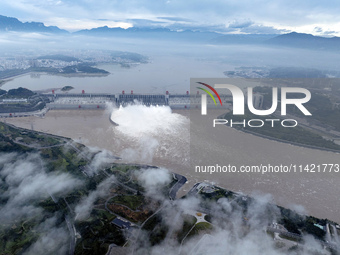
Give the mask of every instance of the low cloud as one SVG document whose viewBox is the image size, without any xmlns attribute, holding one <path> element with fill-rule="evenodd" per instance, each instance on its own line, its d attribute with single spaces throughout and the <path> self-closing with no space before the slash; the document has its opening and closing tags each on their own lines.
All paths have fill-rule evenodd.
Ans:
<svg viewBox="0 0 340 255">
<path fill-rule="evenodd" d="M 337 34 L 337 32 L 336 31 L 326 30 L 321 27 L 315 27 L 314 30 L 315 33 L 321 35 L 328 36 Z"/>
<path fill-rule="evenodd" d="M 279 29 L 272 26 L 268 26 L 258 23 L 256 23 L 250 20 L 234 20 L 226 26 L 226 32 L 232 33 L 253 34 L 279 34 L 291 32 L 290 30 L 284 29 Z"/>
<path fill-rule="evenodd" d="M 51 254 L 62 255 L 67 254 L 68 249 L 71 236 L 65 226 L 57 226 L 57 217 L 53 217 L 47 219 L 34 229 L 36 232 L 40 233 L 38 240 L 29 247 L 23 254 L 26 255 L 40 255 Z"/>
<path fill-rule="evenodd" d="M 149 234 L 144 231 L 140 231 L 140 239 L 135 243 L 133 248 L 136 254 L 146 254 L 159 255 L 165 252 L 170 255 L 187 254 L 223 254 L 237 254 L 244 255 L 248 254 L 261 255 L 294 255 L 327 254 L 318 242 L 312 236 L 305 236 L 303 245 L 296 246 L 293 242 L 277 239 L 275 242 L 272 237 L 266 233 L 267 226 L 274 221 L 278 221 L 280 216 L 280 211 L 278 207 L 273 204 L 273 200 L 270 195 L 258 194 L 254 194 L 253 198 L 241 195 L 237 195 L 234 199 L 221 198 L 216 202 L 205 200 L 199 197 L 190 196 L 185 198 L 173 201 L 164 200 L 159 213 L 162 219 L 162 226 L 168 230 L 164 240 L 157 245 L 151 246 L 149 242 Z M 175 232 L 182 231 L 184 215 L 190 215 L 197 217 L 197 212 L 204 213 L 208 213 L 213 219 L 210 231 L 204 231 L 199 234 L 191 237 L 187 236 L 184 240 L 176 240 Z M 247 207 L 240 206 L 239 203 L 244 203 L 248 203 Z M 205 209 L 203 205 L 210 206 L 210 209 Z M 149 178 L 153 179 L 154 175 L 152 175 Z M 289 249 L 291 246 L 296 248 Z"/>
<path fill-rule="evenodd" d="M 139 182 L 144 188 L 146 192 L 146 195 L 149 196 L 158 198 L 161 196 L 160 192 L 164 186 L 168 185 L 172 180 L 172 176 L 170 172 L 167 169 L 163 168 L 151 168 L 147 169 L 143 169 L 135 172 L 137 176 L 137 178 Z"/>
<path fill-rule="evenodd" d="M 113 163 L 114 162 L 116 158 L 112 153 L 112 152 L 107 150 L 103 150 L 97 153 L 96 153 L 91 162 L 88 169 L 87 173 L 91 176 L 101 170 L 106 166 Z"/>
<path fill-rule="evenodd" d="M 39 200 L 45 199 L 51 196 L 57 197 L 67 193 L 83 184 L 81 181 L 66 173 L 62 173 L 46 172 L 45 166 L 42 160 L 38 154 L 19 155 L 15 153 L 10 154 L 0 154 L 0 174 L 5 190 L 1 195 L 1 199 L 6 202 L 0 208 L 0 213 L 2 216 L 2 221 L 6 223 L 10 223 L 14 220 L 16 220 L 41 213 L 42 208 L 34 206 L 33 203 Z"/>
<path fill-rule="evenodd" d="M 153 159 L 153 158 L 159 147 L 159 143 L 157 139 L 150 137 L 142 137 L 135 143 L 135 147 L 133 148 L 129 148 L 125 149 L 121 152 L 120 156 L 124 161 L 131 162 L 148 163 L 152 163 Z"/>
<path fill-rule="evenodd" d="M 245 28 L 250 26 L 254 24 L 254 22 L 249 20 L 240 21 L 236 20 L 235 20 L 229 24 L 228 28 Z"/>
<path fill-rule="evenodd" d="M 76 218 L 76 220 L 84 220 L 88 218 L 92 210 L 92 208 L 97 199 L 104 196 L 108 193 L 109 189 L 116 180 L 115 176 L 110 176 L 110 177 L 106 179 L 98 185 L 97 189 L 89 193 L 89 195 L 83 198 L 75 208 Z"/>
</svg>

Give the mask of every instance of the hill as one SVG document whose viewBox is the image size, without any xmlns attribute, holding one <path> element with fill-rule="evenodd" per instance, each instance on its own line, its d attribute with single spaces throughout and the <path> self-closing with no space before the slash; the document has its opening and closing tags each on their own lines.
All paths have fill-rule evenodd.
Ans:
<svg viewBox="0 0 340 255">
<path fill-rule="evenodd" d="M 211 32 L 192 31 L 192 30 L 177 31 L 166 28 L 150 28 L 146 27 L 144 28 L 136 27 L 132 27 L 127 29 L 119 28 L 111 28 L 106 26 L 90 29 L 81 30 L 74 33 L 78 35 L 97 36 L 112 36 L 131 37 L 159 39 L 169 39 L 171 40 L 176 39 L 189 40 L 208 41 L 221 35 L 219 33 Z"/>
<path fill-rule="evenodd" d="M 277 36 L 266 41 L 265 44 L 270 45 L 284 46 L 288 47 L 303 48 L 323 50 L 340 50 L 340 37 L 334 37 L 328 38 L 319 36 L 315 36 L 308 34 L 292 32 L 292 33 L 285 34 Z"/>
<path fill-rule="evenodd" d="M 69 33 L 65 30 L 63 30 L 55 26 L 45 26 L 43 23 L 39 22 L 24 22 L 24 23 L 15 18 L 0 15 L 0 31 L 9 32 L 7 31 L 28 32 L 34 32 L 51 33 L 55 33 L 59 34 L 64 33 Z"/>
</svg>

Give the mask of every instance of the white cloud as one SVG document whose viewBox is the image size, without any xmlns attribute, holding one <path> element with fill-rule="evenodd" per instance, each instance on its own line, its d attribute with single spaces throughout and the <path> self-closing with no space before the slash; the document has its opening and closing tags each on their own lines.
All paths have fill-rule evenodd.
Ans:
<svg viewBox="0 0 340 255">
<path fill-rule="evenodd" d="M 106 22 L 96 22 L 100 19 L 112 20 L 106 25 L 111 26 L 120 26 L 125 27 L 129 24 L 128 20 L 135 19 L 142 19 L 154 21 L 160 21 L 159 17 L 171 17 L 179 19 L 192 20 L 185 22 L 185 26 L 214 27 L 226 26 L 234 20 L 251 20 L 262 26 L 268 26 L 278 29 L 295 30 L 301 32 L 313 32 L 315 26 L 321 27 L 325 31 L 339 31 L 340 16 L 337 14 L 340 6 L 340 1 L 329 1 L 303 0 L 299 1 L 287 0 L 279 0 L 275 1 L 259 0 L 255 1 L 245 0 L 241 0 L 237 1 L 233 0 L 226 1 L 222 0 L 204 1 L 193 0 L 183 1 L 178 0 L 166 1 L 153 1 L 149 0 L 139 1 L 129 0 L 125 1 L 111 0 L 93 1 L 95 0 L 79 0 L 75 1 L 65 0 L 51 0 L 47 1 L 37 0 L 20 0 L 16 1 L 7 1 L 0 4 L 0 9 L 5 10 L 12 15 L 24 20 L 34 20 L 44 22 L 48 24 L 59 20 L 59 23 L 55 23 L 63 28 L 70 29 L 91 28 L 95 26 L 102 26 Z M 167 20 L 167 25 L 174 25 L 175 20 Z M 311 30 L 305 28 L 310 25 L 314 26 Z M 4 16 L 8 13 L 2 13 Z"/>
<path fill-rule="evenodd" d="M 89 217 L 92 210 L 93 205 L 99 197 L 105 196 L 108 192 L 109 189 L 116 180 L 115 175 L 114 177 L 113 175 L 106 179 L 98 185 L 97 189 L 89 193 L 88 197 L 83 197 L 79 203 L 75 208 L 76 218 L 74 219 L 79 220 L 84 220 Z"/>
<path fill-rule="evenodd" d="M 8 187 L 6 191 L 1 194 L 2 199 L 6 199 L 7 203 L 0 207 L 0 214 L 3 222 L 10 222 L 15 219 L 19 219 L 24 216 L 31 216 L 40 213 L 42 209 L 33 205 L 33 202 L 50 197 L 51 195 L 56 196 L 66 193 L 81 185 L 81 181 L 74 178 L 68 174 L 62 173 L 47 173 L 39 155 L 33 154 L 19 156 L 16 154 L 0 154 L 0 177 L 6 185 Z"/>
</svg>

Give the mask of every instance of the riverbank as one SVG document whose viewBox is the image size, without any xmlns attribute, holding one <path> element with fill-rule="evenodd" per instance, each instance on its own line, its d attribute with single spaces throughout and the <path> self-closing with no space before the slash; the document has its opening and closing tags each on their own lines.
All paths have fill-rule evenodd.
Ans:
<svg viewBox="0 0 340 255">
<path fill-rule="evenodd" d="M 255 192 L 272 195 L 276 203 L 287 208 L 304 208 L 305 212 L 320 218 L 326 218 L 336 221 L 340 221 L 338 211 L 340 204 L 336 191 L 340 180 L 340 175 L 334 172 L 314 173 L 259 174 L 233 173 L 221 173 L 207 174 L 195 172 L 193 165 L 217 165 L 251 165 L 269 164 L 273 166 L 291 164 L 301 165 L 312 164 L 334 164 L 339 162 L 339 154 L 297 146 L 264 138 L 220 125 L 210 133 L 212 120 L 223 113 L 221 112 L 214 114 L 213 110 L 206 116 L 207 120 L 201 129 L 187 122 L 175 133 L 162 132 L 150 133 L 146 136 L 148 139 L 139 138 L 131 139 L 118 130 L 109 120 L 111 112 L 104 110 L 51 110 L 42 118 L 33 117 L 19 118 L 7 118 L 6 122 L 17 126 L 71 138 L 87 146 L 106 149 L 121 158 L 121 163 L 144 163 L 166 168 L 187 177 L 189 181 L 177 192 L 179 197 L 186 194 L 196 182 L 208 182 L 238 192 L 251 195 Z M 200 117 L 200 111 L 178 110 L 171 111 L 189 118 L 195 118 L 195 114 Z M 138 125 L 132 121 L 131 125 Z"/>
<path fill-rule="evenodd" d="M 237 130 L 263 138 L 270 140 L 293 145 L 305 148 L 307 148 L 321 150 L 336 153 L 340 153 L 340 150 L 335 150 L 322 147 L 321 147 L 310 145 L 303 144 L 291 141 L 281 139 L 265 135 L 255 132 L 250 131 L 245 129 L 239 128 L 234 128 Z"/>
<path fill-rule="evenodd" d="M 13 79 L 26 76 L 27 75 L 31 74 L 31 72 L 27 72 L 29 73 L 23 73 L 15 75 L 9 76 L 11 77 L 1 78 L 0 81 L 0 88 L 6 83 L 13 80 Z"/>
<path fill-rule="evenodd" d="M 109 73 L 67 73 L 69 74 L 64 73 L 44 72 L 39 72 L 30 71 L 26 72 L 14 75 L 8 76 L 10 77 L 2 78 L 0 80 L 0 88 L 8 82 L 13 80 L 17 78 L 23 77 L 29 75 L 36 75 L 38 76 L 43 75 L 47 75 L 65 77 L 70 77 L 68 78 L 77 77 L 105 77 L 111 74 Z"/>
<path fill-rule="evenodd" d="M 302 127 L 297 124 L 295 127 L 289 127 L 281 125 L 280 126 L 279 117 L 271 116 L 267 116 L 267 119 L 257 116 L 248 113 L 241 117 L 232 115 L 229 111 L 229 113 L 220 115 L 216 118 L 221 119 L 225 119 L 231 122 L 240 123 L 244 123 L 244 125 L 239 125 L 235 126 L 230 124 L 230 127 L 241 131 L 247 133 L 268 139 L 284 143 L 286 143 L 307 148 L 322 150 L 331 152 L 340 153 L 340 145 L 326 139 L 322 136 L 317 133 L 310 130 L 305 127 Z M 246 124 L 252 120 L 257 120 L 258 122 L 262 121 L 262 126 L 254 127 Z M 274 128 L 274 123 L 269 124 L 267 120 L 277 119 L 276 123 Z M 292 116 L 291 119 L 295 119 Z"/>
</svg>

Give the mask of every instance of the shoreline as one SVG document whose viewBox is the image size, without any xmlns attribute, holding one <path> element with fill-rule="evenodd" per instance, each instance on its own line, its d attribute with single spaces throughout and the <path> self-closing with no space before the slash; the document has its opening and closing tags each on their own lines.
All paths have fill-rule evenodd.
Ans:
<svg viewBox="0 0 340 255">
<path fill-rule="evenodd" d="M 30 72 L 26 72 L 8 77 L 0 79 L 0 88 L 8 82 L 9 82 L 15 79 L 29 75 L 35 74 L 38 75 L 44 75 L 59 76 L 72 78 L 73 77 L 104 77 L 112 74 L 110 73 L 72 73 L 68 74 L 58 73 L 40 72 L 28 71 Z"/>
<path fill-rule="evenodd" d="M 7 123 L 27 129 L 34 128 L 34 130 L 49 134 L 54 134 L 70 138 L 88 146 L 101 148 L 109 150 L 115 155 L 122 156 L 117 149 L 122 149 L 131 148 L 135 150 L 139 149 L 138 145 L 124 144 L 124 139 L 115 133 L 113 124 L 109 121 L 110 115 L 104 109 L 92 111 L 64 111 L 51 110 L 47 115 L 46 120 L 34 117 L 22 118 L 10 118 Z M 277 178 L 268 177 L 268 179 L 264 179 L 260 176 L 255 176 L 250 178 L 246 177 L 239 180 L 240 176 L 229 176 L 235 179 L 231 180 L 224 175 L 216 175 L 212 176 L 196 174 L 187 167 L 172 159 L 166 160 L 161 160 L 156 156 L 151 164 L 160 167 L 164 167 L 187 177 L 188 181 L 177 193 L 178 198 L 184 195 L 193 187 L 191 186 L 198 182 L 208 182 L 232 191 L 239 192 L 246 194 L 251 195 L 254 190 L 268 194 L 272 194 L 276 204 L 290 209 L 294 209 L 294 205 L 302 205 L 306 210 L 307 214 L 330 219 L 334 221 L 339 221 L 339 217 L 335 214 L 334 205 L 339 203 L 332 198 L 322 201 L 321 196 L 313 197 L 313 201 L 319 201 L 328 211 L 321 210 L 318 206 L 313 206 L 305 201 L 311 201 L 308 193 L 306 196 L 292 196 L 289 191 L 282 193 L 282 191 L 286 191 L 285 184 L 289 178 L 283 178 L 282 183 L 277 188 L 270 184 L 266 185 L 269 180 L 276 182 Z M 289 150 L 304 153 L 303 146 L 292 146 Z M 176 109 L 172 112 L 179 114 L 189 115 L 189 110 L 180 109 Z M 337 160 L 338 155 L 333 153 L 329 153 L 323 159 L 327 160 L 334 158 Z M 313 150 L 311 154 L 319 155 L 321 151 Z M 60 132 L 61 122 L 64 129 L 73 131 L 66 131 Z M 283 143 L 278 143 L 278 147 L 288 148 Z M 80 125 L 84 125 L 87 128 L 74 129 Z M 264 143 L 268 144 L 271 139 L 263 139 Z M 88 135 L 89 130 L 93 131 L 93 136 Z M 245 136 L 241 133 L 237 132 L 236 136 Z M 300 189 L 297 183 L 296 190 L 300 193 Z M 257 140 L 255 135 L 249 140 Z M 287 153 L 286 157 L 291 157 L 291 153 Z M 128 163 L 125 159 L 120 162 Z M 305 163 L 299 159 L 298 163 Z M 327 182 L 326 178 L 321 178 L 322 180 Z M 332 183 L 326 187 L 333 187 Z M 233 132 L 226 130 L 228 134 Z M 275 164 L 275 160 L 269 163 Z M 308 157 L 306 162 L 311 161 Z M 313 180 L 308 176 L 308 180 Z M 55 124 L 47 124 L 51 122 Z M 327 202 L 332 200 L 332 203 Z"/>
<path fill-rule="evenodd" d="M 27 75 L 31 73 L 29 71 L 28 73 L 24 73 L 12 76 L 5 78 L 0 79 L 0 88 L 8 82 L 13 80 L 14 79 L 26 76 Z"/>
<path fill-rule="evenodd" d="M 215 187 L 230 191 L 236 194 L 251 197 L 254 195 L 250 193 L 246 193 L 236 190 L 232 190 L 228 187 L 227 187 L 222 184 L 212 184 L 206 181 L 202 181 L 194 182 L 194 184 L 191 183 L 188 191 L 184 191 L 183 189 L 190 180 L 187 176 L 171 171 L 171 173 L 181 177 L 174 186 L 179 184 L 179 186 L 174 194 L 173 199 L 180 199 L 185 196 L 190 194 L 190 193 L 198 184 L 203 183 L 207 183 Z M 86 147 L 88 146 L 69 137 L 54 134 L 43 131 L 33 130 L 17 126 L 13 124 L 5 122 L 0 119 L 0 122 L 13 128 L 18 130 L 25 131 L 33 132 L 44 135 L 49 136 L 55 137 L 59 139 L 63 139 L 75 142 L 80 144 Z M 128 165 L 146 167 L 157 168 L 161 168 L 161 166 L 151 164 L 141 163 L 126 163 L 128 162 L 117 163 L 115 162 L 114 164 Z M 297 212 L 288 206 L 280 203 L 278 201 L 274 201 L 273 205 Z M 312 213 L 305 212 L 300 214 L 298 211 L 298 214 L 306 216 L 310 216 L 320 218 L 319 216 L 316 216 Z M 334 223 L 338 222 L 334 219 L 327 219 Z M 178 193 L 184 193 L 180 197 Z M 181 182 L 182 177 L 185 182 Z M 115 156 L 117 159 L 121 159 L 119 157 Z"/>
<path fill-rule="evenodd" d="M 265 135 L 247 130 L 239 128 L 233 128 L 236 130 L 253 135 L 259 137 L 270 140 L 292 145 L 304 148 L 319 150 L 330 152 L 340 154 L 340 150 L 338 150 L 327 148 L 311 145 L 303 144 L 291 141 L 281 139 Z M 115 122 L 111 119 L 111 114 L 109 117 L 109 121 L 115 126 L 119 126 L 119 124 Z M 22 118 L 27 117 L 29 116 L 14 116 L 17 118 Z M 36 113 L 34 112 L 26 112 L 31 116 L 36 114 L 29 114 L 32 113 Z M 171 110 L 179 110 L 181 111 L 183 109 L 176 109 L 178 108 L 172 109 L 170 106 Z M 49 109 L 46 111 L 53 110 L 57 110 L 55 109 Z M 73 109 L 67 109 L 69 110 L 73 110 Z M 78 110 L 79 109 L 75 109 L 74 110 Z M 8 117 L 6 118 L 10 118 L 12 117 Z"/>
<path fill-rule="evenodd" d="M 238 128 L 230 127 L 241 132 L 247 133 L 255 136 L 270 140 L 279 142 L 296 146 L 306 148 L 312 149 L 319 150 L 336 153 L 340 154 L 340 150 L 338 150 L 322 147 L 311 145 L 298 143 L 296 142 L 285 140 L 279 138 L 273 137 L 255 132 L 241 128 Z M 218 118 L 222 117 L 220 116 L 216 117 Z"/>
<path fill-rule="evenodd" d="M 285 140 L 261 134 L 247 130 L 234 128 L 236 130 L 256 136 L 266 139 L 283 143 L 289 144 L 300 147 L 306 148 L 319 150 L 336 153 L 340 154 L 340 150 L 336 150 L 327 148 L 310 145 L 298 143 L 296 142 Z"/>
</svg>

